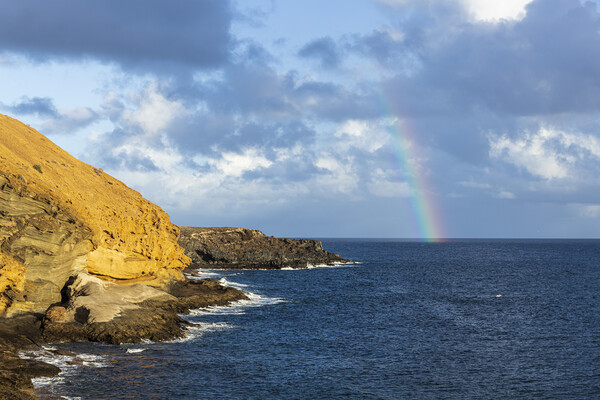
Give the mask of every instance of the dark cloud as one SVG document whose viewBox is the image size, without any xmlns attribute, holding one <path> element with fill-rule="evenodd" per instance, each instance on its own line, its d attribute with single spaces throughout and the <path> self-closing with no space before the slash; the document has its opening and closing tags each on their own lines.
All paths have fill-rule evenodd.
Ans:
<svg viewBox="0 0 600 400">
<path fill-rule="evenodd" d="M 226 0 L 108 0 L 100 1 L 58 0 L 50 2 L 42 2 L 31 0 L 21 0 L 17 2 L 5 1 L 0 2 L 0 50 L 28 55 L 37 60 L 44 60 L 57 57 L 74 58 L 89 57 L 130 67 L 145 68 L 167 64 L 186 65 L 198 68 L 216 67 L 227 61 L 232 40 L 229 31 L 231 20 L 230 3 Z"/>
<path fill-rule="evenodd" d="M 400 61 L 410 61 L 408 49 L 405 43 L 398 38 L 394 38 L 389 31 L 381 30 L 375 30 L 367 35 L 355 36 L 351 42 L 347 45 L 348 49 L 359 53 L 365 56 L 376 59 L 379 63 L 387 67 L 398 67 L 397 63 Z"/>
<path fill-rule="evenodd" d="M 302 48 L 298 53 L 300 57 L 318 60 L 323 67 L 328 68 L 332 68 L 336 67 L 340 64 L 341 60 L 340 50 L 338 49 L 337 45 L 333 39 L 329 37 L 324 37 L 312 41 L 304 46 Z"/>
<path fill-rule="evenodd" d="M 415 74 L 407 74 L 403 70 L 389 86 L 400 96 L 405 95 L 405 103 L 411 112 L 437 113 L 442 112 L 452 113 L 473 111 L 477 107 L 484 107 L 500 114 L 518 116 L 592 111 L 600 109 L 600 34 L 600 18 L 595 8 L 583 5 L 577 0 L 537 0 L 528 5 L 526 18 L 517 22 L 464 24 L 452 30 L 443 38 L 429 38 L 428 42 L 412 53 L 412 57 L 417 57 L 420 66 Z M 369 49 L 379 58 L 386 58 L 390 50 L 386 47 L 380 48 L 373 46 Z"/>
<path fill-rule="evenodd" d="M 210 106 L 211 110 L 219 114 L 233 114 L 250 118 L 259 118 L 266 121 L 287 123 L 304 118 L 313 118 L 332 121 L 343 121 L 350 118 L 364 118 L 368 119 L 380 116 L 373 88 L 366 84 L 364 88 L 349 89 L 342 85 L 321 81 L 301 81 L 294 70 L 281 74 L 265 63 L 245 62 L 233 64 L 225 68 L 223 77 L 218 81 L 196 88 L 195 93 Z M 190 89 L 182 87 L 182 94 Z"/>
<path fill-rule="evenodd" d="M 24 97 L 20 102 L 9 106 L 4 106 L 9 112 L 22 115 L 35 114 L 42 116 L 56 117 L 58 114 L 57 110 L 52 100 L 47 97 Z"/>
<path fill-rule="evenodd" d="M 287 122 L 276 122 L 267 120 L 261 121 L 247 121 L 243 119 L 234 120 L 229 114 L 220 114 L 200 112 L 194 115 L 188 115 L 173 122 L 169 129 L 169 136 L 183 154 L 201 154 L 210 155 L 217 154 L 223 151 L 233 151 L 238 152 L 250 147 L 269 149 L 282 148 L 289 148 L 298 143 L 306 145 L 314 141 L 315 132 L 300 120 Z"/>
<path fill-rule="evenodd" d="M 526 130 L 537 131 L 545 122 L 569 130 L 586 115 L 600 111 L 600 18 L 595 5 L 574 0 L 535 0 L 528 5 L 525 18 L 519 21 L 487 22 L 467 22 L 463 11 L 449 2 L 407 2 L 410 13 L 405 9 L 393 26 L 394 38 L 388 30 L 376 30 L 365 36 L 352 36 L 347 48 L 375 60 L 395 75 L 381 83 L 383 103 L 391 113 L 408 121 L 420 145 L 436 147 L 453 156 L 454 160 L 481 165 L 489 164 L 489 143 L 487 137 L 492 132 L 515 136 Z"/>
<path fill-rule="evenodd" d="M 282 120 L 299 117 L 300 113 L 293 101 L 286 95 L 293 89 L 294 79 L 292 74 L 279 74 L 273 68 L 261 63 L 241 63 L 231 65 L 224 69 L 224 77 L 213 89 L 206 97 L 214 109 L 219 112 L 248 113 L 258 114 L 267 119 Z"/>
</svg>

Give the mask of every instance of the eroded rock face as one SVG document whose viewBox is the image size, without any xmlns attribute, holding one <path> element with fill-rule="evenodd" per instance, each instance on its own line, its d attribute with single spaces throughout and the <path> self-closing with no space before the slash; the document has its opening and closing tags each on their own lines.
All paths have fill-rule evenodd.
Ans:
<svg viewBox="0 0 600 400">
<path fill-rule="evenodd" d="M 181 270 L 190 262 L 177 242 L 179 231 L 162 209 L 146 200 L 137 192 L 100 170 L 77 160 L 31 128 L 9 117 L 0 115 L 0 315 L 12 315 L 22 312 L 44 312 L 49 305 L 62 300 L 61 291 L 69 278 L 83 272 L 117 283 L 128 285 L 142 282 L 155 287 L 165 287 L 175 280 L 184 279 Z"/>
<path fill-rule="evenodd" d="M 50 307 L 45 314 L 41 330 L 44 339 L 51 342 L 64 341 L 98 341 L 116 344 L 127 342 L 140 342 L 144 340 L 160 341 L 182 336 L 188 323 L 179 316 L 191 309 L 217 305 L 224 305 L 237 300 L 248 299 L 243 292 L 234 288 L 221 286 L 219 282 L 212 280 L 176 281 L 163 290 L 140 284 L 123 286 L 81 273 L 77 278 L 70 282 L 65 291 L 65 302 Z"/>
<path fill-rule="evenodd" d="M 268 237 L 258 230 L 241 228 L 214 228 L 180 227 L 181 233 L 179 242 L 192 261 L 191 267 L 257 269 L 279 269 L 288 267 L 297 268 L 306 268 L 308 264 L 331 264 L 337 262 L 346 262 L 338 255 L 324 250 L 320 241 L 304 239 L 292 239 Z"/>
<path fill-rule="evenodd" d="M 75 221 L 74 218 L 53 205 L 48 199 L 27 191 L 25 186 L 12 187 L 6 178 L 0 175 L 0 239 L 1 243 L 0 264 L 0 288 L 4 289 L 1 296 L 0 309 L 10 309 L 11 313 L 22 311 L 43 312 L 49 304 L 61 301 L 61 290 L 70 276 L 84 270 L 86 266 L 86 257 L 93 247 L 91 240 L 92 236 L 90 229 Z"/>
</svg>

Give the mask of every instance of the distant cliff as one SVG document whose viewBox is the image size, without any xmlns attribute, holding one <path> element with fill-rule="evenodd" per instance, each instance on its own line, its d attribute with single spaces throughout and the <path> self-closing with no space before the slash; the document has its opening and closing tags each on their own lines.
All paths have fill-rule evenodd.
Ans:
<svg viewBox="0 0 600 400">
<path fill-rule="evenodd" d="M 257 230 L 241 228 L 212 228 L 180 227 L 181 234 L 178 242 L 185 250 L 185 254 L 192 259 L 192 267 L 255 269 L 305 268 L 309 265 L 326 264 L 332 264 L 336 262 L 346 262 L 338 255 L 324 250 L 320 241 L 304 239 L 291 239 L 270 237 Z"/>
<path fill-rule="evenodd" d="M 32 128 L 4 115 L 0 115 L 0 314 L 11 315 L 21 312 L 44 312 L 49 305 L 61 301 L 61 291 L 70 277 L 82 272 L 110 281 L 125 284 L 142 283 L 160 288 L 173 280 L 183 280 L 181 270 L 190 262 L 177 242 L 179 231 L 162 209 L 146 200 L 138 193 L 104 172 L 74 158 Z"/>
</svg>

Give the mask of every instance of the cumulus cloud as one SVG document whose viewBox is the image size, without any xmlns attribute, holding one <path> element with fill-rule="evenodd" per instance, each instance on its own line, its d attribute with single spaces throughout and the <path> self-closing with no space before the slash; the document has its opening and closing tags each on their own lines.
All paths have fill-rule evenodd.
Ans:
<svg viewBox="0 0 600 400">
<path fill-rule="evenodd" d="M 351 148 L 359 149 L 371 153 L 373 153 L 387 145 L 388 145 L 390 135 L 388 131 L 393 124 L 393 121 L 379 120 L 374 121 L 350 119 L 345 122 L 338 125 L 335 133 L 335 137 L 340 138 L 340 146 L 337 148 L 345 152 Z"/>
<path fill-rule="evenodd" d="M 425 115 L 429 116 L 466 114 L 488 110 L 503 117 L 514 116 L 551 115 L 568 112 L 589 112 L 600 109 L 600 75 L 596 72 L 600 62 L 600 36 L 598 32 L 600 16 L 595 8 L 578 0 L 536 0 L 527 4 L 527 13 L 522 19 L 494 24 L 478 23 L 465 23 L 465 16 L 459 13 L 453 18 L 452 10 L 457 10 L 458 4 L 447 2 L 426 2 L 416 7 L 409 17 L 398 21 L 395 27 L 402 39 L 395 42 L 386 32 L 374 32 L 371 36 L 356 37 L 355 46 L 365 55 L 369 54 L 396 75 L 383 85 L 402 103 L 401 112 L 410 117 Z"/>
<path fill-rule="evenodd" d="M 475 21 L 485 21 L 498 22 L 502 20 L 515 20 L 522 19 L 526 13 L 525 7 L 533 0 L 508 0 L 498 1 L 476 0 L 462 0 L 462 2 Z"/>
<path fill-rule="evenodd" d="M 170 124 L 173 119 L 185 113 L 185 109 L 178 100 L 170 100 L 158 91 L 157 83 L 152 83 L 142 92 L 132 97 L 132 101 L 136 104 L 136 109 L 124 109 L 121 118 L 123 123 L 130 126 L 137 126 L 147 134 L 152 135 L 163 132 Z M 106 101 L 110 103 L 110 94 Z"/>
<path fill-rule="evenodd" d="M 127 69 L 123 75 L 98 84 L 105 97 L 101 103 L 66 109 L 48 97 L 27 97 L 3 109 L 40 119 L 43 133 L 69 133 L 92 125 L 85 160 L 106 169 L 170 210 L 203 218 L 247 217 L 259 220 L 279 206 L 315 216 L 317 208 L 323 216 L 343 210 L 372 209 L 416 194 L 406 171 L 394 164 L 393 145 L 398 138 L 389 133 L 396 123 L 411 141 L 403 143 L 408 150 L 419 149 L 424 156 L 401 160 L 427 177 L 433 184 L 431 192 L 454 207 L 472 210 L 473 198 L 516 207 L 526 203 L 578 204 L 577 215 L 597 215 L 600 150 L 597 116 L 600 111 L 600 16 L 595 8 L 576 0 L 508 0 L 504 3 L 475 0 L 379 0 L 386 8 L 386 23 L 335 37 L 331 31 L 304 38 L 305 47 L 287 49 L 288 61 L 276 59 L 261 35 L 268 34 L 264 16 L 252 16 L 251 29 L 230 33 L 231 18 L 246 18 L 230 8 L 242 5 L 219 0 L 169 2 L 162 0 L 94 3 L 60 0 L 47 4 L 24 0 L 0 6 L 0 65 L 7 56 L 21 63 L 24 59 L 55 62 L 92 59 L 91 63 L 112 63 Z M 17 22 L 26 15 L 31 20 L 30 29 L 22 30 Z M 235 36 L 239 33 L 260 32 L 255 38 Z M 283 37 L 276 48 L 282 51 L 289 43 Z"/>
<path fill-rule="evenodd" d="M 246 172 L 268 167 L 272 165 L 273 163 L 262 155 L 255 149 L 247 149 L 241 153 L 234 153 L 228 152 L 222 153 L 220 159 L 212 159 L 207 162 L 212 165 L 226 176 L 240 177 Z"/>
<path fill-rule="evenodd" d="M 594 136 L 581 134 L 569 133 L 547 128 L 542 128 L 536 133 L 526 133 L 516 138 L 510 138 L 506 135 L 490 137 L 490 157 L 501 159 L 525 170 L 534 175 L 549 180 L 567 178 L 573 178 L 573 168 L 578 164 L 586 160 L 590 160 L 596 163 L 600 160 L 600 142 Z"/>
</svg>

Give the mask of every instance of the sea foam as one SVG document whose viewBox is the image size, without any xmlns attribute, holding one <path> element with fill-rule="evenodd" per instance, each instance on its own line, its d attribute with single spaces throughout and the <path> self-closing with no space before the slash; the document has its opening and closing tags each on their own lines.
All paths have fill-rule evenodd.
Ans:
<svg viewBox="0 0 600 400">
<path fill-rule="evenodd" d="M 43 346 L 35 350 L 27 350 L 17 353 L 21 358 L 40 361 L 56 366 L 61 370 L 59 374 L 53 377 L 40 377 L 32 378 L 33 386 L 42 398 L 46 395 L 50 396 L 56 394 L 55 387 L 63 384 L 80 368 L 84 367 L 95 368 L 107 367 L 109 364 L 104 358 L 98 355 L 83 353 L 61 354 L 57 354 L 57 348 L 52 346 Z M 77 397 L 72 398 L 77 400 Z"/>
<path fill-rule="evenodd" d="M 173 343 L 179 343 L 188 342 L 198 338 L 206 334 L 207 333 L 235 328 L 236 326 L 222 322 L 218 322 L 216 323 L 194 323 L 187 327 L 184 337 L 176 339 L 168 342 Z"/>
</svg>

